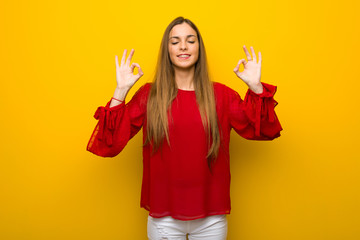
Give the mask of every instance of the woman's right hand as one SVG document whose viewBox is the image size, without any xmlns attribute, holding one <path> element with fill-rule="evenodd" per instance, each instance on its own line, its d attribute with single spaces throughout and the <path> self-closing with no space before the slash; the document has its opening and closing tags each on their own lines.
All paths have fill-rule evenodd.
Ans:
<svg viewBox="0 0 360 240">
<path fill-rule="evenodd" d="M 125 60 L 127 52 L 127 49 L 125 49 L 121 60 L 121 65 L 119 66 L 118 58 L 116 54 L 115 56 L 116 68 L 116 74 L 117 88 L 122 88 L 129 89 L 136 83 L 139 78 L 143 76 L 143 73 L 139 64 L 135 63 L 130 64 L 130 62 L 134 53 L 134 49 L 133 48 L 125 62 Z M 133 72 L 135 67 L 139 68 L 138 69 L 138 74 L 134 75 Z"/>
</svg>

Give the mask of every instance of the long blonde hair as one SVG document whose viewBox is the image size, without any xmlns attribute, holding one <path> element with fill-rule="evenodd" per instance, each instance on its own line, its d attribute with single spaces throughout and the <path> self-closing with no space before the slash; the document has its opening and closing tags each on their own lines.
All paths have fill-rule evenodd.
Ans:
<svg viewBox="0 0 360 240">
<path fill-rule="evenodd" d="M 159 147 L 163 142 L 165 137 L 170 146 L 169 136 L 168 115 L 171 119 L 171 105 L 177 94 L 177 88 L 174 75 L 174 69 L 169 55 L 168 42 L 170 32 L 175 25 L 185 22 L 191 26 L 197 33 L 199 44 L 199 55 L 198 60 L 195 64 L 194 83 L 196 98 L 207 139 L 208 149 L 207 159 L 210 170 L 212 164 L 218 155 L 220 143 L 221 143 L 218 123 L 213 83 L 210 79 L 208 71 L 207 59 L 203 40 L 198 29 L 193 22 L 182 17 L 178 17 L 169 24 L 164 33 L 161 44 L 156 69 L 154 78 L 147 102 L 147 137 L 144 144 L 153 143 L 153 150 L 157 151 Z"/>
</svg>

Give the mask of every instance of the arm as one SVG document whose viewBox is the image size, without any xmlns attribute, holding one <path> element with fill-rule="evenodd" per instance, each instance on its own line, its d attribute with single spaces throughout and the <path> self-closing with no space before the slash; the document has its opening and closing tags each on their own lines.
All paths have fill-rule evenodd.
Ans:
<svg viewBox="0 0 360 240">
<path fill-rule="evenodd" d="M 271 140 L 280 136 L 280 132 L 282 129 L 281 125 L 274 110 L 275 107 L 278 103 L 273 97 L 278 87 L 266 83 L 262 83 L 263 89 L 262 93 L 256 93 L 249 88 L 246 94 L 245 100 L 242 100 L 238 93 L 230 88 L 228 88 L 229 102 L 229 108 L 228 110 L 230 126 L 232 128 L 240 135 L 245 138 L 251 140 Z"/>
<path fill-rule="evenodd" d="M 147 90 L 149 89 L 150 84 L 143 85 L 135 94 L 130 102 L 125 105 L 125 98 L 129 90 L 143 74 L 139 64 L 135 63 L 130 64 L 134 52 L 133 48 L 126 60 L 127 49 L 125 49 L 121 60 L 121 64 L 119 65 L 118 57 L 115 56 L 117 86 L 112 99 L 107 103 L 105 107 L 98 107 L 94 117 L 98 122 L 87 145 L 87 150 L 97 155 L 105 157 L 113 157 L 120 153 L 130 139 L 141 129 L 146 109 Z M 139 68 L 138 74 L 134 75 L 133 72 L 135 67 Z"/>
<path fill-rule="evenodd" d="M 113 98 L 110 104 L 110 108 L 121 104 L 122 103 L 119 101 L 124 102 L 128 92 L 131 89 L 127 88 L 123 87 L 124 88 L 116 87 L 113 97 L 114 98 L 115 98 L 114 100 Z M 115 100 L 116 99 L 117 99 L 120 100 L 120 101 Z"/>
<path fill-rule="evenodd" d="M 148 91 L 151 83 L 146 83 L 137 91 L 129 103 L 123 102 L 112 107 L 110 107 L 111 103 L 117 100 L 110 100 L 105 107 L 98 107 L 93 117 L 98 120 L 95 128 L 87 145 L 87 150 L 99 156 L 106 157 L 113 157 L 119 154 L 131 138 L 137 134 L 143 125 L 145 114 L 146 116 L 146 106 Z"/>
<path fill-rule="evenodd" d="M 235 130 L 240 135 L 247 139 L 256 140 L 271 140 L 280 136 L 280 132 L 282 128 L 274 110 L 275 106 L 278 104 L 273 98 L 273 97 L 278 87 L 260 82 L 261 76 L 261 67 L 262 59 L 261 52 L 259 52 L 259 62 L 252 46 L 250 47 L 252 54 L 252 58 L 245 45 L 243 47 L 248 61 L 241 59 L 238 63 L 234 70 L 235 74 L 246 83 L 249 88 L 245 97 L 245 101 L 242 100 L 238 93 L 231 89 L 229 94 L 230 96 L 230 107 L 229 111 L 230 119 L 230 124 Z M 244 66 L 244 70 L 240 73 L 239 67 L 242 62 Z"/>
</svg>

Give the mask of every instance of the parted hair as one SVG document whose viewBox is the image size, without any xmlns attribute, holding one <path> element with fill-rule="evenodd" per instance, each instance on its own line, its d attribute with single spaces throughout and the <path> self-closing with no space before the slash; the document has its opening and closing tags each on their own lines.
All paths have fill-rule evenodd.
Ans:
<svg viewBox="0 0 360 240">
<path fill-rule="evenodd" d="M 153 149 L 152 154 L 160 148 L 165 138 L 170 146 L 169 135 L 169 127 L 168 125 L 169 117 L 172 122 L 171 109 L 171 105 L 177 94 L 177 86 L 174 73 L 174 68 L 169 55 L 168 43 L 170 32 L 175 25 L 180 24 L 184 22 L 188 24 L 196 31 L 199 44 L 199 54 L 197 62 L 195 63 L 194 84 L 196 99 L 207 139 L 208 152 L 206 157 L 208 165 L 211 171 L 211 165 L 214 163 L 219 151 L 220 143 L 220 136 L 217 116 L 213 83 L 210 79 L 208 68 L 207 58 L 202 37 L 198 29 L 192 21 L 183 17 L 177 17 L 168 25 L 163 35 L 161 43 L 156 67 L 153 82 L 149 94 L 147 105 L 147 119 L 146 130 L 147 136 L 144 145 L 151 143 Z"/>
</svg>

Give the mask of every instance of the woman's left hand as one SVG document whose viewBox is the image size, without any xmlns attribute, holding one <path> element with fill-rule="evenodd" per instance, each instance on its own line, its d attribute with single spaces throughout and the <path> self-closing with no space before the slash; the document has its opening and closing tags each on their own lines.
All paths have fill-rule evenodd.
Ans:
<svg viewBox="0 0 360 240">
<path fill-rule="evenodd" d="M 252 58 L 245 45 L 243 46 L 248 62 L 244 59 L 239 60 L 238 64 L 237 65 L 234 69 L 235 74 L 247 84 L 250 89 L 254 91 L 261 92 L 262 90 L 262 86 L 260 81 L 261 75 L 261 65 L 262 57 L 261 59 L 261 54 L 259 51 L 259 60 L 257 63 L 257 58 L 254 50 L 252 46 L 250 47 L 253 57 L 254 58 Z M 239 72 L 239 67 L 242 62 L 244 66 L 244 70 L 241 72 Z"/>
</svg>

